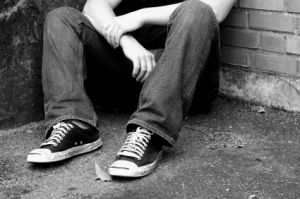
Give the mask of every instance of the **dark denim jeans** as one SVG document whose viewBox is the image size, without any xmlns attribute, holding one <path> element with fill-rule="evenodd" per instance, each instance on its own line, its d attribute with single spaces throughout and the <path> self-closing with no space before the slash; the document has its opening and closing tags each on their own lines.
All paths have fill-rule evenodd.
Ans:
<svg viewBox="0 0 300 199">
<path fill-rule="evenodd" d="M 137 83 L 131 76 L 132 70 L 132 63 L 124 55 L 121 48 L 113 49 L 102 36 L 98 34 L 88 19 L 77 10 L 65 7 L 56 9 L 47 14 L 44 30 L 44 41 L 42 74 L 44 98 L 46 133 L 57 122 L 68 119 L 75 119 L 83 121 L 97 128 L 100 125 L 94 110 L 94 104 L 99 103 L 105 106 L 134 107 L 135 110 L 127 124 L 127 131 L 134 125 L 140 125 L 160 135 L 170 146 L 175 143 L 184 120 L 190 109 L 195 110 L 208 105 L 217 94 L 219 83 L 218 71 L 220 50 L 219 45 L 219 28 L 215 15 L 209 6 L 197 0 L 189 0 L 182 3 L 172 14 L 168 26 L 161 26 L 147 25 L 132 33 L 139 42 L 148 49 L 164 48 L 162 55 L 158 59 L 156 66 L 144 84 Z"/>
</svg>

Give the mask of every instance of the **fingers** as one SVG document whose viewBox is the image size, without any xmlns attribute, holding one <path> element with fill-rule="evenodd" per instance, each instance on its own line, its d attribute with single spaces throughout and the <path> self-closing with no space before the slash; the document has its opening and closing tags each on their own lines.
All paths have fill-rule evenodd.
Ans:
<svg viewBox="0 0 300 199">
<path fill-rule="evenodd" d="M 153 68 L 156 67 L 156 62 L 155 57 L 152 53 L 151 56 L 152 54 L 151 59 L 153 67 Z"/>
<path fill-rule="evenodd" d="M 120 42 L 121 36 L 125 33 L 120 29 L 119 29 L 116 31 L 115 42 L 116 46 L 119 47 L 120 46 Z"/>
<path fill-rule="evenodd" d="M 110 24 L 105 28 L 104 36 L 109 44 L 113 47 L 114 47 L 114 45 L 111 41 L 111 37 L 110 37 L 113 26 L 114 25 Z"/>
<path fill-rule="evenodd" d="M 140 56 L 139 59 L 139 70 L 136 69 L 135 71 L 138 71 L 138 75 L 132 77 L 136 78 L 136 81 L 140 82 L 144 82 L 148 77 L 155 66 L 156 63 L 155 62 L 154 55 L 151 53 L 147 52 L 147 53 Z"/>
<path fill-rule="evenodd" d="M 136 79 L 138 82 L 142 82 L 141 81 L 147 72 L 147 65 L 146 58 L 144 56 L 140 56 L 142 57 L 139 57 L 140 61 L 140 70 L 138 75 Z"/>
<path fill-rule="evenodd" d="M 138 58 L 134 60 L 133 63 L 133 70 L 132 75 L 134 79 L 135 77 L 135 80 L 140 71 L 140 60 Z"/>
<path fill-rule="evenodd" d="M 152 70 L 155 66 L 155 63 L 153 62 L 154 58 L 153 54 L 150 54 L 146 56 L 146 59 L 147 71 L 143 78 L 142 78 L 141 82 L 144 82 L 148 77 Z"/>
<path fill-rule="evenodd" d="M 116 23 L 112 22 L 105 28 L 105 32 L 104 35 L 109 44 L 114 48 L 115 48 L 119 47 L 120 43 L 120 39 L 124 32 L 123 32 L 121 27 Z"/>
<path fill-rule="evenodd" d="M 130 36 L 123 36 L 124 40 L 122 40 L 122 49 L 124 54 L 128 59 L 132 61 L 133 65 L 132 76 L 136 81 L 140 82 L 144 82 L 148 77 L 155 66 L 156 65 L 154 55 L 146 49 L 137 41 L 132 37 Z"/>
</svg>

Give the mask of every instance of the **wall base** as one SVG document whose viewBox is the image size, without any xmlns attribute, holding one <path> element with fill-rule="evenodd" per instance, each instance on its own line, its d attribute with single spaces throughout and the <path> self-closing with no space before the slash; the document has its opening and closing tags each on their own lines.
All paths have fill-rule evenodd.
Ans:
<svg viewBox="0 0 300 199">
<path fill-rule="evenodd" d="M 228 96 L 245 100 L 251 102 L 258 103 L 277 108 L 283 109 L 289 111 L 300 112 L 300 77 L 286 77 L 275 74 L 266 73 L 262 72 L 250 71 L 246 68 L 230 66 L 222 66 L 220 72 L 221 82 L 221 86 L 220 90 L 221 94 Z"/>
</svg>

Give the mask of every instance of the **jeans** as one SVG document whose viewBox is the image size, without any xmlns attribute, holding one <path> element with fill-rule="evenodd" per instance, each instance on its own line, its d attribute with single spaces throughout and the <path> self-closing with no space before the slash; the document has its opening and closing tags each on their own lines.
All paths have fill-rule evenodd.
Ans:
<svg viewBox="0 0 300 199">
<path fill-rule="evenodd" d="M 94 108 L 96 103 L 108 106 L 130 107 L 135 109 L 126 126 L 128 132 L 134 125 L 139 125 L 155 133 L 165 140 L 167 145 L 172 146 L 176 141 L 184 120 L 190 109 L 194 110 L 202 107 L 206 107 L 217 94 L 219 83 L 218 69 L 220 52 L 219 41 L 219 27 L 215 16 L 211 8 L 206 4 L 196 0 L 189 0 L 184 2 L 172 13 L 169 22 L 166 26 L 146 25 L 138 30 L 131 33 L 146 49 L 164 48 L 163 52 L 157 61 L 156 66 L 147 79 L 143 84 L 136 82 L 132 75 L 133 64 L 124 55 L 121 48 L 113 49 L 99 33 L 97 33 L 90 21 L 80 12 L 72 8 L 64 7 L 56 9 L 48 13 L 44 27 L 44 37 L 42 75 L 44 97 L 45 123 L 47 134 L 55 123 L 68 119 L 74 119 L 83 121 L 97 128 L 101 125 L 98 120 Z"/>
</svg>

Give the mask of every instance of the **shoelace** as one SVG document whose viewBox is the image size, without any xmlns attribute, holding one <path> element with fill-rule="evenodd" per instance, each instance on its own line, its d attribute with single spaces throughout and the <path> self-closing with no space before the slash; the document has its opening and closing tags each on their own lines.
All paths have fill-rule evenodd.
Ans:
<svg viewBox="0 0 300 199">
<path fill-rule="evenodd" d="M 120 150 L 117 155 L 119 156 L 124 155 L 122 156 L 127 156 L 136 158 L 139 160 L 141 159 L 148 144 L 151 138 L 152 133 L 151 133 L 145 129 L 139 127 L 133 132 L 129 132 L 124 144 Z"/>
<path fill-rule="evenodd" d="M 68 131 L 75 126 L 72 126 L 74 125 L 68 123 L 60 122 L 53 126 L 53 130 L 50 136 L 45 142 L 41 144 L 41 146 L 52 145 L 57 146 L 57 144 L 61 142 L 61 141 L 65 136 Z"/>
</svg>

